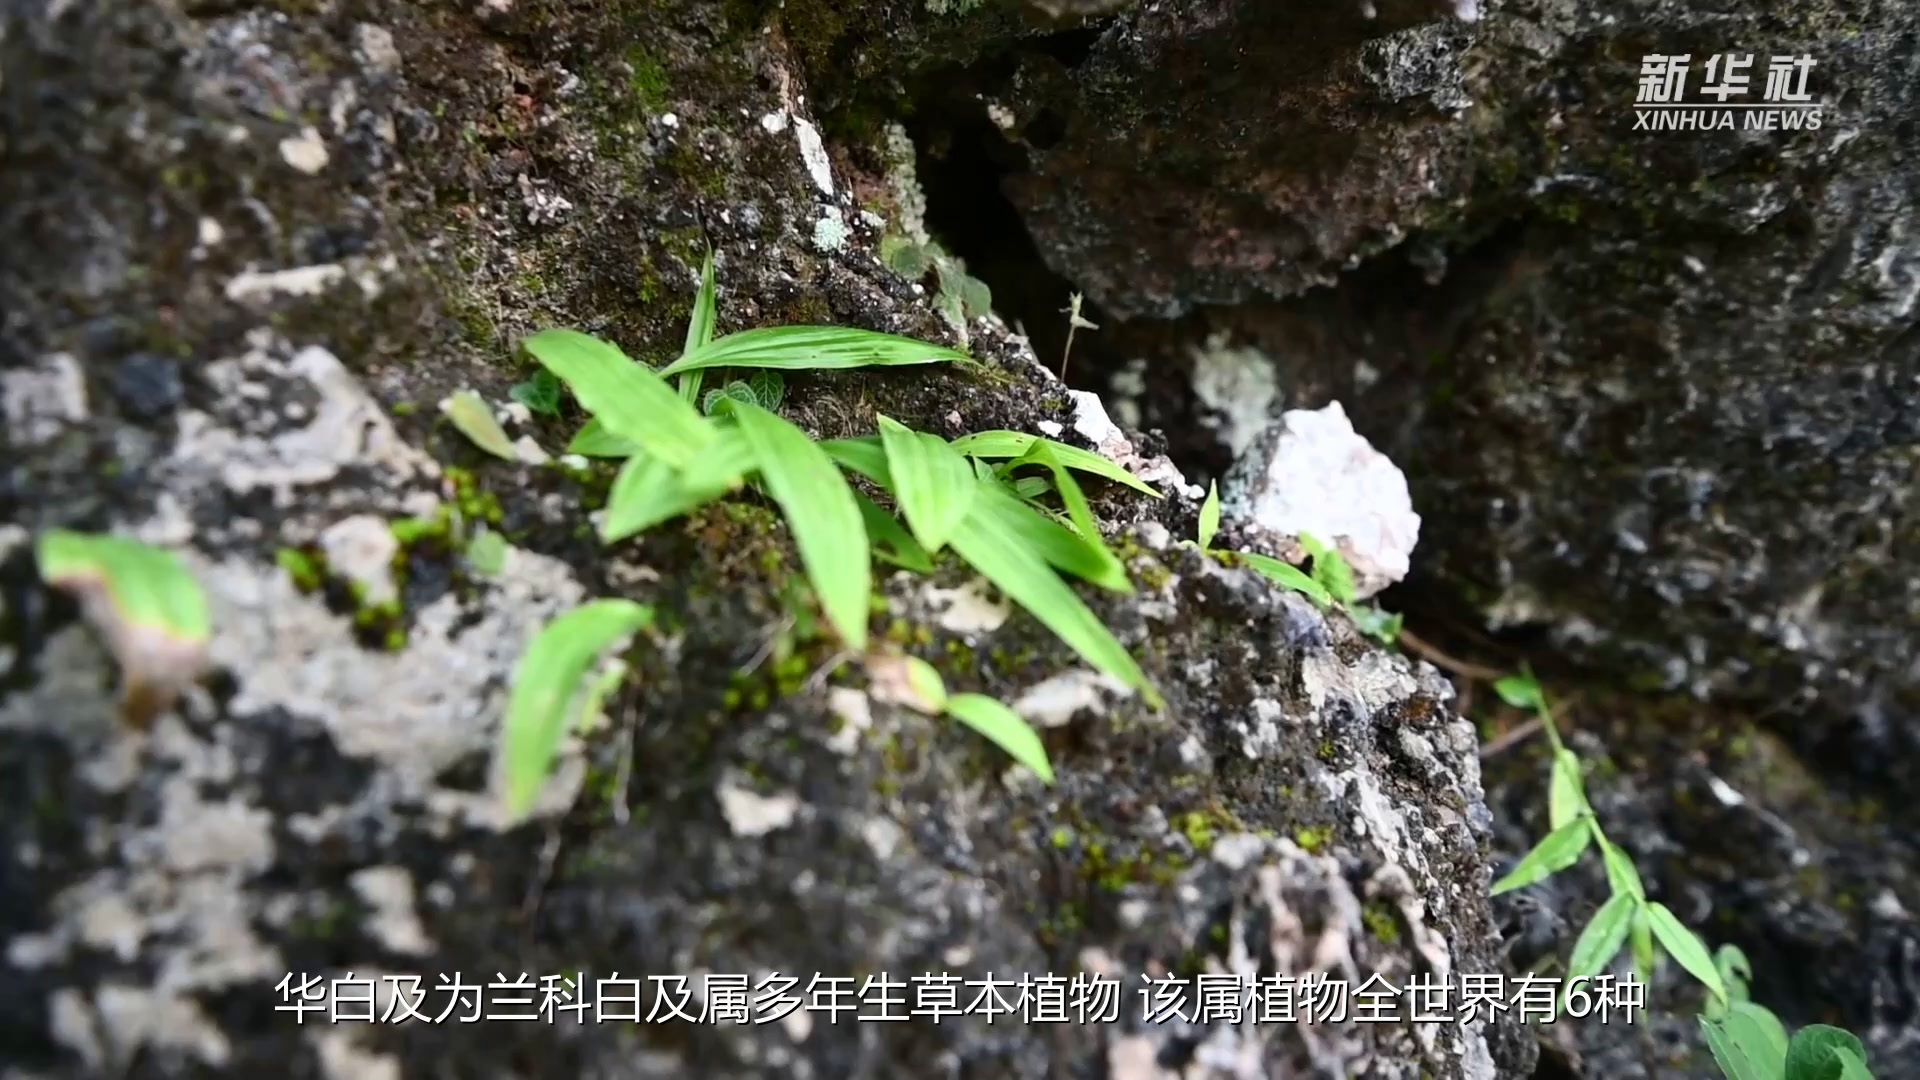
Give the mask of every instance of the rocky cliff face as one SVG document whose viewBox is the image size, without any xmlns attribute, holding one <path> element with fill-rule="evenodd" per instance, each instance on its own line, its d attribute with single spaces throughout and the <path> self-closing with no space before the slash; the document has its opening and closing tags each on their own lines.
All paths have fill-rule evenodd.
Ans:
<svg viewBox="0 0 1920 1080">
<path fill-rule="evenodd" d="M 432 418 L 447 393 L 470 386 L 501 407 L 512 433 L 557 450 L 579 422 L 507 408 L 515 339 L 545 325 L 573 325 L 653 359 L 676 350 L 701 251 L 718 252 L 721 328 L 825 321 L 969 342 L 987 371 L 795 377 L 787 415 L 821 437 L 869 431 L 877 411 L 938 432 L 1071 425 L 1070 399 L 995 320 L 947 325 L 925 293 L 876 258 L 877 240 L 913 215 L 878 135 L 823 140 L 794 45 L 748 4 L 490 2 L 482 4 L 35 4 L 0 21 L 0 234 L 0 344 L 7 418 L 0 635 L 0 1025 L 8 1079 L 103 1076 L 496 1077 L 1250 1075 L 1484 1078 L 1527 1074 L 1536 1052 L 1515 1021 L 1245 1025 L 1194 1016 L 1149 1026 L 1136 1009 L 1147 980 L 1442 977 L 1499 970 L 1475 738 L 1433 670 L 1386 653 L 1262 578 L 1170 543 L 1193 528 L 1193 504 L 1098 496 L 1140 590 L 1099 608 L 1167 696 L 1164 710 L 1110 692 L 1034 622 L 985 595 L 961 568 L 886 581 L 873 616 L 891 644 L 932 660 L 953 686 L 995 693 L 1042 726 L 1061 780 L 1043 788 L 965 732 L 888 704 L 815 631 L 784 527 L 751 497 L 714 507 L 609 552 L 591 543 L 590 515 L 610 479 L 604 467 L 488 459 Z M 1122 988 L 1116 1023 L 1029 1026 L 981 1015 L 892 1026 L 790 1008 L 773 1023 L 317 1023 L 316 1015 L 466 1014 L 441 980 L 479 984 L 492 1016 L 607 979 L 686 975 L 688 998 L 643 982 L 640 1017 L 720 1002 L 729 976 L 902 980 L 932 971 L 973 979 L 1080 973 Z M 213 678 L 144 731 L 115 717 L 110 664 L 70 603 L 37 582 L 28 541 L 51 526 L 118 531 L 179 551 L 211 599 Z M 535 821 L 507 829 L 489 792 L 488 759 L 513 662 L 541 621 L 587 597 L 644 599 L 662 613 L 600 735 L 571 747 Z M 447 521 L 486 522 L 514 545 L 495 574 L 468 564 Z"/>
<path fill-rule="evenodd" d="M 1129 8 L 1066 60 L 1032 49 L 1001 79 L 979 78 L 1007 147 L 1004 187 L 1047 265 L 1120 320 L 1114 359 L 1146 356 L 1154 373 L 1186 368 L 1203 380 L 1188 402 L 1205 413 L 1225 409 L 1218 371 L 1261 356 L 1279 385 L 1265 412 L 1340 400 L 1413 474 L 1430 527 L 1424 566 L 1503 624 L 1551 626 L 1564 648 L 1602 659 L 1641 684 L 1753 700 L 1784 698 L 1889 765 L 1912 760 L 1915 675 L 1903 644 L 1920 611 L 1901 553 L 1913 547 L 1917 361 L 1912 345 L 1917 251 L 1904 223 L 1912 205 L 1914 14 L 1902 5 L 1745 4 L 1710 14 L 1675 5 L 1474 4 L 1472 22 L 1411 4 L 1330 6 L 1311 15 L 1264 3 Z M 1685 53 L 1695 101 L 1717 53 L 1754 58 L 1743 102 L 1762 101 L 1771 58 L 1809 57 L 1806 92 L 1822 106 L 1802 130 L 1645 131 L 1633 115 L 1642 56 Z"/>
</svg>

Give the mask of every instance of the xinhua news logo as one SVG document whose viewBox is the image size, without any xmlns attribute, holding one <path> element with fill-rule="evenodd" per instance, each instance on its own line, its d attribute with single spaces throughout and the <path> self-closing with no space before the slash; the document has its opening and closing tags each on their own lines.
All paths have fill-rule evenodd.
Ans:
<svg viewBox="0 0 1920 1080">
<path fill-rule="evenodd" d="M 1774 55 L 1768 58 L 1763 82 L 1755 93 L 1755 54 L 1720 53 L 1706 58 L 1696 94 L 1689 93 L 1694 57 L 1690 54 L 1643 56 L 1635 99 L 1635 130 L 1674 131 L 1745 130 L 1754 131 L 1817 131 L 1822 125 L 1822 103 L 1813 97 L 1808 85 L 1816 61 L 1809 55 Z"/>
</svg>

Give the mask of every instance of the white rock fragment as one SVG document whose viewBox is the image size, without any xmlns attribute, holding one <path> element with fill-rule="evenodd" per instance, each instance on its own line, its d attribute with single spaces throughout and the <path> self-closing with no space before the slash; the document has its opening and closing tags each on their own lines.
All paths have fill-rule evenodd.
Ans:
<svg viewBox="0 0 1920 1080">
<path fill-rule="evenodd" d="M 1040 420 L 1037 425 L 1044 436 L 1056 439 L 1063 433 L 1064 429 L 1062 425 L 1055 421 L 1047 420 Z"/>
<path fill-rule="evenodd" d="M 1224 333 L 1210 336 L 1204 348 L 1193 348 L 1191 383 L 1196 396 L 1213 414 L 1209 417 L 1232 454 L 1238 456 L 1268 425 L 1279 384 L 1273 360 L 1257 348 L 1232 346 Z"/>
<path fill-rule="evenodd" d="M 766 796 L 753 791 L 742 776 L 730 776 L 723 780 L 716 793 L 724 816 L 732 832 L 737 836 L 756 837 L 790 825 L 797 818 L 801 803 L 798 797 L 789 792 Z"/>
<path fill-rule="evenodd" d="M 374 911 L 368 926 L 386 949 L 405 955 L 429 955 L 435 948 L 418 915 L 412 876 L 405 868 L 398 866 L 374 866 L 357 871 L 349 878 L 353 889 Z"/>
<path fill-rule="evenodd" d="M 283 160 L 298 171 L 310 175 L 316 174 L 328 164 L 329 154 L 321 135 L 313 126 L 307 126 L 297 135 L 282 139 L 279 144 L 279 150 Z"/>
<path fill-rule="evenodd" d="M 933 619 L 939 626 L 953 633 L 966 634 L 996 631 L 1010 615 L 1011 607 L 1006 601 L 992 598 L 982 582 L 976 580 L 953 590 L 929 586 L 923 593 L 929 604 L 940 612 Z"/>
<path fill-rule="evenodd" d="M 1457 18 L 1464 22 L 1473 23 L 1478 21 L 1480 16 L 1480 7 L 1479 0 L 1454 0 L 1454 10 Z"/>
<path fill-rule="evenodd" d="M 1131 696 L 1132 690 L 1113 676 L 1076 669 L 1052 677 L 1028 689 L 1011 706 L 1014 711 L 1033 724 L 1043 727 L 1058 727 L 1066 725 L 1078 711 L 1086 709 L 1099 713 L 1105 709 L 1105 695 L 1110 694 L 1120 697 Z"/>
<path fill-rule="evenodd" d="M 788 126 L 788 117 L 784 111 L 773 111 L 763 115 L 759 121 L 761 127 L 770 134 L 778 134 L 785 131 Z"/>
<path fill-rule="evenodd" d="M 89 414 L 84 376 L 76 358 L 67 352 L 45 355 L 34 368 L 10 370 L 0 375 L 0 400 L 11 439 L 22 445 L 36 445 L 51 439 L 68 425 L 85 420 Z"/>
<path fill-rule="evenodd" d="M 401 65 L 401 57 L 390 31 L 376 24 L 363 23 L 356 26 L 356 51 L 361 62 L 370 73 L 378 75 L 392 74 L 398 71 Z"/>
<path fill-rule="evenodd" d="M 392 574 L 392 564 L 401 547 L 386 521 L 376 515 L 362 514 L 343 519 L 326 529 L 320 537 L 320 545 L 329 570 L 346 578 L 364 590 L 364 602 L 370 605 L 384 604 L 398 597 Z"/>
<path fill-rule="evenodd" d="M 680 121 L 676 113 L 669 112 L 664 114 L 660 118 L 660 123 L 665 127 L 671 129 L 678 129 Z"/>
<path fill-rule="evenodd" d="M 1319 410 L 1289 410 L 1252 443 L 1228 474 L 1223 493 L 1223 512 L 1288 536 L 1310 534 L 1327 543 L 1336 544 L 1354 569 L 1359 597 L 1366 598 L 1407 575 L 1421 520 L 1413 510 L 1405 477 L 1395 465 L 1355 431 L 1341 404 L 1334 402 Z"/>
<path fill-rule="evenodd" d="M 803 162 L 815 185 L 823 195 L 831 197 L 834 193 L 831 163 L 817 128 L 806 119 L 795 116 L 792 121 Z"/>
<path fill-rule="evenodd" d="M 322 294 L 346 277 L 346 268 L 339 264 L 323 264 L 276 271 L 244 271 L 231 278 L 225 287 L 225 296 L 236 303 L 270 298 L 277 295 L 310 296 Z"/>
<path fill-rule="evenodd" d="M 869 697 L 858 689 L 835 686 L 828 691 L 830 709 L 841 722 L 841 726 L 827 740 L 829 747 L 839 754 L 851 754 L 857 750 L 864 735 L 872 727 L 871 704 Z"/>
<path fill-rule="evenodd" d="M 1138 453 L 1122 431 L 1110 418 L 1099 396 L 1090 392 L 1069 390 L 1068 394 L 1074 406 L 1073 430 L 1093 444 L 1097 452 L 1129 470 L 1145 482 L 1170 488 L 1194 499 L 1202 497 L 1206 492 L 1196 485 L 1189 485 L 1180 471 L 1164 456 L 1146 458 Z"/>
</svg>

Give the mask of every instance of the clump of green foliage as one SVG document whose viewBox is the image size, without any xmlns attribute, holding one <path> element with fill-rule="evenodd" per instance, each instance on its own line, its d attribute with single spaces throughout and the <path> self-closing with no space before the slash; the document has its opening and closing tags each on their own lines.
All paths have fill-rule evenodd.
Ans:
<svg viewBox="0 0 1920 1080">
<path fill-rule="evenodd" d="M 1354 575 L 1350 565 L 1337 549 L 1304 532 L 1296 538 L 1310 557 L 1310 572 L 1270 556 L 1252 552 L 1231 552 L 1235 557 L 1271 581 L 1302 594 L 1324 609 L 1339 608 L 1347 613 L 1360 632 L 1391 648 L 1396 643 L 1403 623 L 1403 616 L 1382 611 L 1377 605 L 1359 603 Z M 1203 552 L 1212 551 L 1212 543 L 1220 527 L 1220 502 L 1216 485 L 1211 485 L 1200 511 L 1196 546 Z"/>
<path fill-rule="evenodd" d="M 714 337 L 716 291 L 709 255 L 681 356 L 657 372 L 605 342 L 571 330 L 545 330 L 526 339 L 521 347 L 566 386 L 592 418 L 567 448 L 576 454 L 625 459 L 610 490 L 598 533 L 603 543 L 615 544 L 752 485 L 781 509 L 825 619 L 853 654 L 868 652 L 873 558 L 917 572 L 931 572 L 937 553 L 950 549 L 1097 668 L 1160 706 L 1159 694 L 1127 651 L 1062 578 L 1062 573 L 1122 594 L 1134 588 L 1118 558 L 1105 544 L 1075 472 L 1098 475 L 1159 498 L 1159 493 L 1100 455 L 1025 433 L 989 430 L 952 442 L 881 416 L 873 436 L 818 442 L 774 411 L 784 390 L 775 371 L 974 362 L 959 351 L 897 336 L 841 327 L 783 326 Z M 605 642 L 574 625 L 557 622 L 547 630 L 565 639 L 534 652 L 518 676 L 550 689 L 514 700 L 499 748 L 509 777 L 544 776 L 567 728 L 583 713 L 555 688 L 584 679 L 582 655 L 595 655 Z M 1037 735 L 1011 710 L 981 695 L 934 693 L 922 673 L 926 711 L 965 722 L 1046 780 L 1053 774 Z M 703 394 L 703 373 L 727 367 L 756 373 Z M 509 789 L 511 812 L 524 813 L 538 788 L 523 782 Z M 848 480 L 844 469 L 893 502 L 900 519 Z"/>
<path fill-rule="evenodd" d="M 1566 972 L 1569 991 L 1607 968 L 1625 946 L 1631 948 L 1635 965 L 1644 978 L 1652 978 L 1657 946 L 1706 987 L 1710 995 L 1699 1021 L 1708 1047 L 1728 1080 L 1871 1080 L 1864 1048 L 1857 1038 L 1839 1028 L 1816 1024 L 1802 1028 L 1790 1039 L 1780 1019 L 1748 998 L 1747 985 L 1753 974 L 1745 956 L 1736 947 L 1724 946 L 1715 954 L 1663 904 L 1648 899 L 1640 876 L 1628 855 L 1606 837 L 1585 794 L 1583 767 L 1577 755 L 1563 744 L 1543 689 L 1529 671 L 1496 681 L 1495 690 L 1510 706 L 1534 710 L 1553 749 L 1549 783 L 1549 833 L 1492 889 L 1493 896 L 1531 885 L 1575 864 L 1590 847 L 1599 849 L 1612 893 L 1576 939 Z"/>
</svg>

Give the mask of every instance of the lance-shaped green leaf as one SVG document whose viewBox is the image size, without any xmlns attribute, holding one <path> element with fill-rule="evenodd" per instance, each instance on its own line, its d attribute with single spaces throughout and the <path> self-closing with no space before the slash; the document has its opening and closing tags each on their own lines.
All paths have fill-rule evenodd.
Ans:
<svg viewBox="0 0 1920 1080">
<path fill-rule="evenodd" d="M 1200 511 L 1199 517 L 1197 543 L 1203 551 L 1210 549 L 1220 527 L 1221 513 L 1217 482 L 1210 482 L 1208 493 Z"/>
<path fill-rule="evenodd" d="M 1557 829 L 1587 811 L 1580 761 L 1571 750 L 1561 749 L 1555 752 L 1550 771 L 1549 810 L 1550 829 Z"/>
<path fill-rule="evenodd" d="M 818 444 L 837 464 L 858 474 L 890 493 L 894 493 L 894 486 L 883 445 L 878 436 L 825 441 Z"/>
<path fill-rule="evenodd" d="M 862 516 L 852 491 L 830 455 L 793 424 L 753 404 L 737 403 L 733 410 L 739 430 L 752 449 L 753 459 L 770 495 L 781 506 L 823 610 L 851 648 L 864 651 L 867 641 L 868 601 L 872 586 L 869 542 Z"/>
<path fill-rule="evenodd" d="M 1027 513 L 1027 508 L 1005 492 L 985 492 L 950 539 L 950 544 L 961 557 L 1055 633 L 1092 666 L 1141 691 L 1156 708 L 1161 700 L 1137 664 L 1113 635 L 1004 516 L 991 511 L 996 499 L 1003 499 Z"/>
<path fill-rule="evenodd" d="M 1574 864 L 1591 841 L 1591 830 L 1586 818 L 1582 817 L 1548 834 L 1512 870 L 1493 886 L 1490 894 L 1495 896 L 1536 883 Z"/>
<path fill-rule="evenodd" d="M 895 494 L 916 540 L 929 552 L 939 552 L 952 531 L 966 515 L 979 488 L 967 460 L 939 436 L 914 431 L 883 415 L 877 417 Z"/>
<path fill-rule="evenodd" d="M 1126 594 L 1133 593 L 1133 585 L 1116 559 L 1102 549 L 1098 549 L 1030 504 L 1022 501 L 999 481 L 990 477 L 978 481 L 979 486 L 970 517 L 989 519 L 1053 567 L 1111 591 Z"/>
<path fill-rule="evenodd" d="M 664 377 L 701 369 L 727 366 L 791 370 L 823 370 L 878 366 L 901 366 L 953 361 L 970 362 L 970 358 L 963 352 L 911 338 L 845 327 L 817 326 L 780 326 L 745 331 L 718 338 L 680 358 L 662 372 Z"/>
<path fill-rule="evenodd" d="M 1087 500 L 1074 477 L 1047 444 L 1038 441 L 1020 461 L 1042 465 L 1050 470 L 1076 533 L 1102 567 L 1101 579 L 1127 583 L 1130 592 L 1131 583 L 1120 560 L 1107 548 Z"/>
<path fill-rule="evenodd" d="M 709 343 L 713 337 L 717 315 L 716 286 L 713 251 L 709 248 L 703 261 L 700 285 L 689 320 L 682 356 L 690 355 Z M 701 401 L 702 373 L 696 369 L 682 376 L 678 385 L 680 396 L 690 404 Z"/>
<path fill-rule="evenodd" d="M 630 440 L 651 455 L 677 467 L 684 466 L 705 450 L 714 437 L 713 426 L 658 376 L 610 344 L 575 331 L 558 329 L 542 331 L 524 340 L 522 347 L 566 383 L 579 401 L 612 434 Z"/>
<path fill-rule="evenodd" d="M 1569 961 L 1568 982 L 1596 975 L 1610 963 L 1626 941 L 1638 901 L 1629 894 L 1616 893 L 1598 909 L 1576 941 Z"/>
<path fill-rule="evenodd" d="M 1864 1057 L 1844 1050 L 1836 1050 L 1835 1054 L 1840 1064 L 1839 1080 L 1873 1080 L 1873 1076 Z"/>
<path fill-rule="evenodd" d="M 1031 434 L 1006 430 L 995 430 L 971 434 L 955 441 L 953 447 L 969 457 L 988 459 L 1020 458 L 1026 455 L 1036 443 L 1044 443 L 1066 467 L 1106 478 L 1156 498 L 1163 497 L 1157 490 L 1134 476 L 1116 463 L 1098 454 Z"/>
<path fill-rule="evenodd" d="M 489 406 L 476 392 L 469 389 L 455 393 L 441 403 L 441 411 L 458 430 L 477 446 L 488 453 L 508 461 L 519 461 L 518 453 Z"/>
<path fill-rule="evenodd" d="M 1600 847 L 1611 889 L 1614 894 L 1626 894 L 1640 900 L 1645 900 L 1644 889 L 1638 872 L 1626 854 L 1610 842 L 1598 836 L 1596 840 Z"/>
<path fill-rule="evenodd" d="M 1648 922 L 1653 935 L 1673 959 L 1722 1000 L 1727 997 L 1726 987 L 1709 951 L 1696 935 L 1690 930 L 1663 904 L 1655 902 L 1647 905 Z"/>
<path fill-rule="evenodd" d="M 1296 567 L 1281 560 L 1252 552 L 1236 552 L 1236 556 L 1245 561 L 1247 565 L 1272 581 L 1285 587 L 1304 594 L 1318 606 L 1324 609 L 1332 606 L 1333 598 L 1321 584 Z"/>
<path fill-rule="evenodd" d="M 556 618 L 541 630 L 517 664 L 499 748 L 506 806 L 510 818 L 522 817 L 535 801 L 567 732 L 578 722 L 596 688 L 586 680 L 589 670 L 603 653 L 651 622 L 651 609 L 624 599 L 604 599 L 587 603 Z"/>
<path fill-rule="evenodd" d="M 640 452 L 640 446 L 633 441 L 613 433 L 597 418 L 590 418 L 566 447 L 567 453 L 590 457 L 625 458 Z"/>
<path fill-rule="evenodd" d="M 1049 784 L 1054 783 L 1054 773 L 1045 749 L 1037 733 L 1029 723 L 1010 708 L 993 698 L 973 693 L 953 694 L 947 701 L 947 712 L 999 746 L 1017 762 L 1027 767 Z"/>
<path fill-rule="evenodd" d="M 694 510 L 738 488 L 755 464 L 753 451 L 739 430 L 722 427 L 707 452 L 685 469 L 674 468 L 647 454 L 635 455 L 623 465 L 610 490 L 599 532 L 604 543 L 613 543 Z"/>
</svg>

